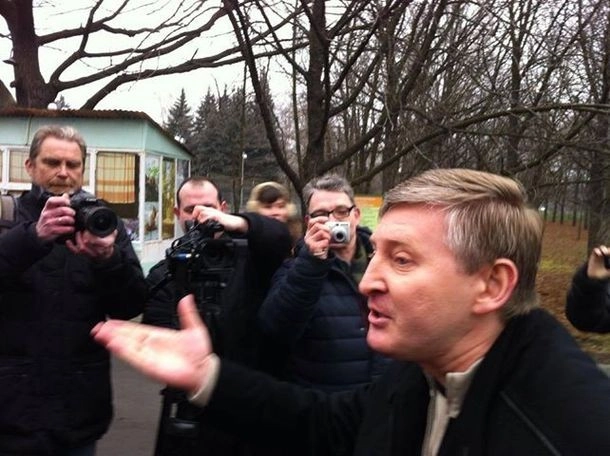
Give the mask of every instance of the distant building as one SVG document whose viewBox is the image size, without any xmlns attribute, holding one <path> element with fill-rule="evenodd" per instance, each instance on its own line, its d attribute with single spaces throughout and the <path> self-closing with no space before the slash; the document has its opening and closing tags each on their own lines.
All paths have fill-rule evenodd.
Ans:
<svg viewBox="0 0 610 456">
<path fill-rule="evenodd" d="M 88 147 L 86 160 L 84 189 L 107 201 L 112 209 L 122 218 L 145 270 L 162 258 L 174 237 L 181 234 L 173 214 L 176 187 L 189 175 L 192 155 L 183 144 L 176 140 L 145 113 L 128 111 L 50 110 L 9 107 L 0 110 L 0 150 L 2 157 L 0 164 L 0 192 L 18 194 L 30 188 L 30 179 L 24 166 L 32 136 L 40 126 L 52 124 L 71 125 L 83 135 Z"/>
</svg>

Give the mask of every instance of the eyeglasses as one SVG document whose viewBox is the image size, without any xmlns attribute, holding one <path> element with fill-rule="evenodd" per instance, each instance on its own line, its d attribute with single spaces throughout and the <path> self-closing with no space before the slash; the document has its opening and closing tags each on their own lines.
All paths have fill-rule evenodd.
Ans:
<svg viewBox="0 0 610 456">
<path fill-rule="evenodd" d="M 350 207 L 342 206 L 338 206 L 331 211 L 319 210 L 313 212 L 308 215 L 312 218 L 319 217 L 330 217 L 331 213 L 337 220 L 345 219 L 349 216 L 351 212 L 357 205 L 353 205 Z"/>
</svg>

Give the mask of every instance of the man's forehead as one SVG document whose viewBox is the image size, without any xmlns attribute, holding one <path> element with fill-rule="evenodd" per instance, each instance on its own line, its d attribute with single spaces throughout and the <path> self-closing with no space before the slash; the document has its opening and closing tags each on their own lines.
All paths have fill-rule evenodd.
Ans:
<svg viewBox="0 0 610 456">
<path fill-rule="evenodd" d="M 445 227 L 444 213 L 436 208 L 426 207 L 419 205 L 412 205 L 402 204 L 391 208 L 381 217 L 371 237 L 371 241 L 387 240 L 393 242 L 404 242 L 411 238 L 419 236 L 432 236 L 438 228 L 442 231 Z"/>
<path fill-rule="evenodd" d="M 180 190 L 180 200 L 183 205 L 204 205 L 217 207 L 220 203 L 218 200 L 218 190 L 212 185 L 206 182 L 205 184 L 201 183 L 194 184 L 188 183 Z"/>
<path fill-rule="evenodd" d="M 42 143 L 37 156 L 60 158 L 64 158 L 65 156 L 73 157 L 80 159 L 82 158 L 82 152 L 77 142 L 62 140 L 56 138 L 48 137 Z"/>
<path fill-rule="evenodd" d="M 349 197 L 345 192 L 339 191 L 316 190 L 312 195 L 309 204 L 310 208 L 314 206 L 326 204 L 333 204 L 337 202 L 342 202 L 349 205 L 351 201 Z"/>
</svg>

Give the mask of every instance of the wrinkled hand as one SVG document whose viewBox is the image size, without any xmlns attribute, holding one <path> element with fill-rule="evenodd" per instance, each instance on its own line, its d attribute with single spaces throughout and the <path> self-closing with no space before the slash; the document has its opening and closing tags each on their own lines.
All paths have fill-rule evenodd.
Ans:
<svg viewBox="0 0 610 456">
<path fill-rule="evenodd" d="M 331 237 L 329 228 L 324 224 L 328 221 L 328 217 L 317 217 L 309 219 L 306 232 L 304 237 L 304 241 L 310 253 L 318 258 L 325 259 L 328 257 L 328 253 Z"/>
<path fill-rule="evenodd" d="M 87 231 L 80 231 L 75 233 L 74 240 L 67 240 L 65 244 L 67 248 L 75 254 L 84 255 L 96 261 L 101 261 L 109 259 L 112 255 L 114 251 L 114 246 L 117 235 L 117 230 L 114 230 L 111 234 L 102 238 L 94 235 Z"/>
<path fill-rule="evenodd" d="M 204 223 L 209 220 L 213 220 L 224 226 L 225 231 L 244 233 L 248 231 L 248 222 L 242 217 L 229 214 L 217 209 L 205 206 L 195 206 L 192 214 L 193 220 L 197 220 L 200 223 Z"/>
<path fill-rule="evenodd" d="M 112 320 L 96 325 L 91 332 L 95 340 L 119 357 L 143 373 L 160 382 L 192 393 L 198 391 L 207 377 L 212 350 L 209 334 L 198 313 L 193 296 L 189 294 L 178 303 L 178 312 L 182 329 L 178 330 L 157 327 L 126 321 Z"/>
<path fill-rule="evenodd" d="M 39 239 L 44 242 L 48 242 L 55 241 L 59 236 L 68 235 L 74 232 L 75 216 L 75 212 L 70 206 L 70 200 L 68 194 L 66 193 L 61 196 L 53 196 L 48 198 L 42 210 L 36 226 L 36 233 Z"/>
<path fill-rule="evenodd" d="M 587 269 L 587 276 L 592 279 L 600 280 L 604 280 L 610 278 L 610 270 L 605 267 L 604 256 L 610 256 L 610 250 L 606 245 L 601 245 L 594 248 L 588 260 Z"/>
</svg>

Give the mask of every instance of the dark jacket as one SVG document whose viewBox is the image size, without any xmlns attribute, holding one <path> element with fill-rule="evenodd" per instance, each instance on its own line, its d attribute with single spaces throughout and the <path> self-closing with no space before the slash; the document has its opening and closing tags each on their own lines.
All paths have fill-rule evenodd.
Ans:
<svg viewBox="0 0 610 456">
<path fill-rule="evenodd" d="M 387 359 L 372 351 L 367 344 L 366 298 L 358 292 L 358 285 L 350 273 L 347 265 L 330 251 L 328 259 L 319 259 L 311 254 L 301 241 L 295 258 L 286 262 L 275 274 L 272 287 L 259 312 L 259 320 L 263 333 L 278 345 L 287 347 L 288 352 L 286 365 L 279 377 L 298 384 L 330 392 L 350 389 L 370 382 L 380 375 L 388 365 Z M 363 268 L 367 264 L 372 248 L 369 240 L 370 230 L 359 226 L 357 230 L 359 253 Z"/>
<path fill-rule="evenodd" d="M 35 232 L 35 224 L 45 203 L 34 190 L 19 197 L 15 226 L 0 237 L 0 454 L 57 454 L 54 445 L 69 447 L 85 445 L 98 439 L 106 432 L 112 417 L 110 362 L 108 352 L 92 340 L 89 332 L 95 324 L 109 317 L 123 319 L 131 318 L 141 313 L 147 290 L 140 264 L 121 223 L 113 257 L 102 263 L 95 263 L 84 256 L 72 254 L 62 243 L 40 243 Z"/>
<path fill-rule="evenodd" d="M 292 241 L 287 227 L 277 220 L 254 213 L 239 214 L 248 221 L 248 233 L 244 236 L 231 236 L 223 232 L 222 243 L 235 246 L 232 267 L 220 275 L 213 273 L 214 268 L 200 267 L 195 277 L 201 279 L 192 291 L 196 291 L 198 308 L 210 331 L 215 349 L 228 358 L 254 368 L 269 370 L 270 363 L 274 363 L 273 347 L 267 345 L 261 336 L 256 319 L 258 309 L 268 290 L 272 275 L 289 254 Z M 197 455 L 203 452 L 210 456 L 225 456 L 269 454 L 266 449 L 249 447 L 240 439 L 217 429 L 213 421 L 205 422 L 200 409 L 190 405 L 182 394 L 165 388 L 160 429 L 157 436 L 157 448 L 163 456 L 174 455 L 178 456 Z M 170 257 L 152 268 L 146 279 L 153 291 L 144 310 L 143 323 L 172 328 L 179 327 L 176 311 L 177 301 L 188 291 L 179 286 L 178 262 Z M 172 422 L 193 430 L 188 433 L 174 433 Z M 177 405 L 176 417 L 179 422 L 169 418 L 169 410 Z M 173 268 L 172 275 L 168 276 L 170 262 Z M 223 282 L 225 286 L 208 286 Z M 218 258 L 218 262 L 226 263 Z"/>
<path fill-rule="evenodd" d="M 573 278 L 571 287 L 568 292 L 566 304 L 566 315 L 571 324 L 579 330 L 600 333 L 610 333 L 610 282 L 607 280 L 599 280 L 591 279 L 586 275 L 587 265 L 585 264 L 579 268 Z"/>
<path fill-rule="evenodd" d="M 563 327 L 544 310 L 535 310 L 531 314 L 513 318 L 478 367 L 458 417 L 450 420 L 438 456 L 593 455 L 610 454 L 610 380 L 578 346 Z M 250 372 L 223 360 L 216 388 L 206 411 L 219 425 L 228 426 L 251 438 L 274 441 L 292 450 L 285 454 L 381 456 L 420 455 L 426 425 L 429 388 L 421 368 L 412 363 L 395 363 L 375 384 L 352 391 L 329 395 L 278 382 L 256 372 Z"/>
</svg>

